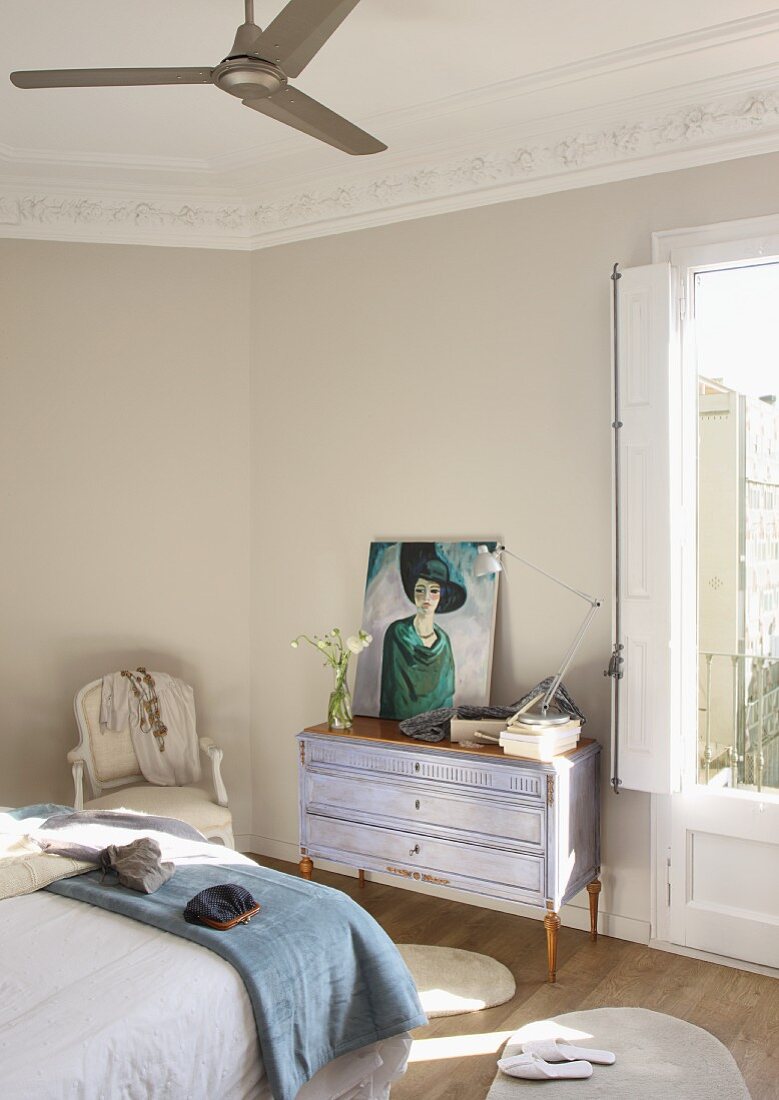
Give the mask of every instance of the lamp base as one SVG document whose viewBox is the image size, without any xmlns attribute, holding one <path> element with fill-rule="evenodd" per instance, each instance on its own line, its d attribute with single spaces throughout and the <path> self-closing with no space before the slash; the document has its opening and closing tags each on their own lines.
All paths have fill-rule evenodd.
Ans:
<svg viewBox="0 0 779 1100">
<path fill-rule="evenodd" d="M 551 703 L 546 711 L 542 709 L 545 693 L 539 692 L 534 696 L 508 721 L 520 723 L 526 726 L 551 727 L 562 725 L 570 721 L 571 715 L 558 709 L 555 704 Z"/>
<path fill-rule="evenodd" d="M 528 726 L 551 727 L 565 724 L 570 721 L 572 715 L 555 710 L 543 712 L 540 703 L 531 708 L 520 712 L 513 716 L 509 721 L 516 721 Z"/>
</svg>

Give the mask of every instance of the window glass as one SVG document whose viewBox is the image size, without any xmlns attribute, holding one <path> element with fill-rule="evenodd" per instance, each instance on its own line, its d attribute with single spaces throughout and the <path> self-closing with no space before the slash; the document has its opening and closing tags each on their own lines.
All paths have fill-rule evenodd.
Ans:
<svg viewBox="0 0 779 1100">
<path fill-rule="evenodd" d="M 694 317 L 698 378 L 698 608 L 699 676 L 698 782 L 752 789 L 779 788 L 779 404 L 779 261 L 756 265 L 701 271 L 695 275 Z"/>
</svg>

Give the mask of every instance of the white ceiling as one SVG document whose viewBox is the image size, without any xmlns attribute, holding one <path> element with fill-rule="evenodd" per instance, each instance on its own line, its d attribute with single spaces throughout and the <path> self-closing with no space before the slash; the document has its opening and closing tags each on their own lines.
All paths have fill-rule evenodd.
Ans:
<svg viewBox="0 0 779 1100">
<path fill-rule="evenodd" d="M 513 152 L 515 173 L 523 155 L 525 177 L 551 177 L 550 149 L 560 168 L 570 168 L 566 142 L 601 142 L 604 119 L 616 128 L 641 124 L 644 146 L 653 124 L 652 157 L 666 150 L 656 133 L 662 114 L 729 99 L 727 108 L 711 111 L 707 145 L 727 139 L 728 149 L 698 160 L 745 154 L 744 136 L 762 133 L 759 150 L 779 148 L 779 102 L 770 98 L 779 79 L 779 12 L 756 0 L 408 0 L 363 0 L 294 83 L 389 144 L 387 153 L 352 158 L 249 110 L 213 86 L 103 89 L 19 90 L 0 78 L 0 202 L 19 202 L 43 191 L 92 196 L 199 196 L 203 201 L 287 205 L 316 188 L 359 188 L 363 206 L 368 188 L 391 188 L 403 175 L 406 202 L 411 172 L 418 191 L 424 168 L 469 164 Z M 4 0 L 0 8 L 0 70 L 116 66 L 214 66 L 229 52 L 236 26 L 243 21 L 243 0 L 36 0 Z M 637 158 L 615 129 L 607 141 L 610 160 Z M 256 22 L 266 26 L 282 6 L 282 0 L 255 0 Z M 506 183 L 507 168 L 492 166 L 492 186 Z M 688 125 L 684 144 L 704 147 Z M 748 97 L 764 97 L 762 118 Z M 491 185 L 482 178 L 463 191 Z M 734 122 L 725 128 L 723 110 Z"/>
</svg>

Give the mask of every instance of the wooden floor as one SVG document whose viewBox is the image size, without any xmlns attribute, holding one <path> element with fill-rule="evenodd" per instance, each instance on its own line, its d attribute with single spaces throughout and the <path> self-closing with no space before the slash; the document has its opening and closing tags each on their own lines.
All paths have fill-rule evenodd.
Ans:
<svg viewBox="0 0 779 1100">
<path fill-rule="evenodd" d="M 516 978 L 517 992 L 510 1002 L 491 1009 L 437 1020 L 413 1033 L 415 1040 L 513 1031 L 525 1023 L 574 1010 L 611 1006 L 638 1006 L 676 1016 L 709 1030 L 730 1049 L 744 1076 L 754 1100 L 779 1100 L 779 980 L 694 960 L 604 936 L 593 945 L 587 933 L 562 927 L 560 931 L 557 985 L 547 985 L 545 935 L 540 922 L 369 882 L 362 891 L 354 878 L 315 870 L 314 880 L 342 890 L 359 902 L 383 927 L 395 942 L 448 946 L 485 953 L 506 965 Z M 504 1037 L 497 1036 L 489 1053 L 411 1062 L 405 1076 L 392 1087 L 392 1100 L 484 1100 L 496 1072 L 495 1062 Z M 257 856 L 258 862 L 295 874 L 295 865 Z"/>
</svg>

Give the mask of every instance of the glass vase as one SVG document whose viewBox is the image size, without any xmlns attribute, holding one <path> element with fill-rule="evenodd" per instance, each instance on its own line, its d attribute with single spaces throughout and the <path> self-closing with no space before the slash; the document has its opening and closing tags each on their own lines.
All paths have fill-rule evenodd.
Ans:
<svg viewBox="0 0 779 1100">
<path fill-rule="evenodd" d="M 331 730 L 348 729 L 352 728 L 352 705 L 351 694 L 346 679 L 345 671 L 342 673 L 336 672 L 334 687 L 329 697 L 328 708 L 328 727 Z"/>
</svg>

